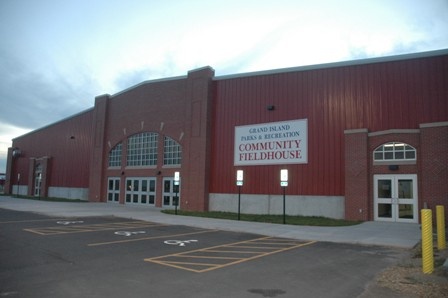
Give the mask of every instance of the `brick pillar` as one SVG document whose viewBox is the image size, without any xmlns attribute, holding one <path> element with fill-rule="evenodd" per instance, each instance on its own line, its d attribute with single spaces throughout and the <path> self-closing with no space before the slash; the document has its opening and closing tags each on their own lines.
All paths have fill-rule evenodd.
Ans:
<svg viewBox="0 0 448 298">
<path fill-rule="evenodd" d="M 48 189 L 49 185 L 48 184 L 50 180 L 51 174 L 51 169 L 50 164 L 51 158 L 46 156 L 40 160 L 42 167 L 42 171 L 41 190 L 41 196 L 43 197 L 47 197 L 48 195 Z"/>
<path fill-rule="evenodd" d="M 419 178 L 420 182 L 420 193 L 422 197 L 420 201 L 427 204 L 435 213 L 435 205 L 444 205 L 446 210 L 448 210 L 448 122 L 441 122 L 437 123 L 420 124 L 420 145 L 421 147 L 417 157 L 420 162 L 421 170 L 421 174 Z"/>
<path fill-rule="evenodd" d="M 345 132 L 345 218 L 349 220 L 370 220 L 371 206 L 369 198 L 369 177 L 368 130 L 366 129 L 358 129 L 354 130 L 346 130 Z"/>
<path fill-rule="evenodd" d="M 106 201 L 105 187 L 103 187 L 103 169 L 103 165 L 106 159 L 104 155 L 106 125 L 107 117 L 107 106 L 110 99 L 110 96 L 106 94 L 95 98 L 95 102 L 92 131 L 93 133 L 93 148 L 90 159 L 89 191 L 89 201 L 97 202 Z"/>
<path fill-rule="evenodd" d="M 185 121 L 185 142 L 182 151 L 181 188 L 182 195 L 181 204 L 181 208 L 185 210 L 192 210 L 207 211 L 209 200 L 209 185 L 211 149 L 211 123 L 212 101 L 212 79 L 214 75 L 214 71 L 211 67 L 206 67 L 188 72 L 187 95 L 188 105 L 187 105 Z"/>
<path fill-rule="evenodd" d="M 34 185 L 35 179 L 34 181 L 36 162 L 36 158 L 31 158 L 29 159 L 28 174 L 27 195 L 29 196 L 33 196 L 34 194 Z"/>
</svg>

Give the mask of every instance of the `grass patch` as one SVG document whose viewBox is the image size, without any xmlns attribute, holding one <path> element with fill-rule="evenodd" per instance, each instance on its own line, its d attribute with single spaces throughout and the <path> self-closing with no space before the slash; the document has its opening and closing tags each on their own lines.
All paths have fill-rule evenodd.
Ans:
<svg viewBox="0 0 448 298">
<path fill-rule="evenodd" d="M 322 226 L 347 226 L 356 225 L 361 223 L 361 221 L 352 221 L 337 219 L 333 219 L 324 217 L 310 216 L 294 216 L 286 215 L 286 224 L 293 225 Z M 208 212 L 202 212 L 178 210 L 176 214 L 180 215 L 198 217 L 202 217 L 233 220 L 238 220 L 238 213 L 212 211 Z M 259 222 L 270 223 L 283 224 L 283 215 L 249 214 L 240 214 L 240 220 L 243 221 Z M 163 213 L 170 214 L 175 214 L 174 210 L 166 209 L 168 210 L 162 210 Z"/>
</svg>

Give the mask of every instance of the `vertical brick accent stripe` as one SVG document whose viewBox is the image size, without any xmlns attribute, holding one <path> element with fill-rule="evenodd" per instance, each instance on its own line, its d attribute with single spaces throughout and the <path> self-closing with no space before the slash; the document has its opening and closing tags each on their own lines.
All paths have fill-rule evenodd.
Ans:
<svg viewBox="0 0 448 298">
<path fill-rule="evenodd" d="M 367 129 L 359 129 L 345 131 L 345 218 L 349 220 L 369 220 L 369 206 L 369 165 L 368 142 L 368 133 Z"/>
<path fill-rule="evenodd" d="M 444 205 L 446 209 L 448 205 L 448 122 L 443 123 L 425 124 L 421 125 L 421 145 L 420 156 L 418 156 L 421 162 L 421 191 L 423 202 L 424 203 L 435 212 L 435 205 Z"/>
</svg>

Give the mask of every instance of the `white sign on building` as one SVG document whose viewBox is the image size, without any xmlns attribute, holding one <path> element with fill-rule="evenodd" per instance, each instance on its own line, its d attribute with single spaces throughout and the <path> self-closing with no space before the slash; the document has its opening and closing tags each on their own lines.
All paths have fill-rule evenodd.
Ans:
<svg viewBox="0 0 448 298">
<path fill-rule="evenodd" d="M 240 126 L 235 127 L 234 165 L 261 165 L 294 164 L 308 163 L 307 152 L 308 142 L 307 133 L 307 119 L 301 119 L 295 120 Z"/>
</svg>

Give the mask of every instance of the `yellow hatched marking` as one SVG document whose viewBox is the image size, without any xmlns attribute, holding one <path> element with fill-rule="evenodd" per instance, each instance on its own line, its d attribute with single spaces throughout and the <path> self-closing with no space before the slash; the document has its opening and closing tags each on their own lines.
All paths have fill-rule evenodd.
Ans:
<svg viewBox="0 0 448 298">
<path fill-rule="evenodd" d="M 264 237 L 256 239 L 244 241 L 231 244 L 227 244 L 201 249 L 176 254 L 144 259 L 145 261 L 189 271 L 201 273 L 229 266 L 238 264 L 277 253 L 309 245 L 315 243 L 316 241 L 305 242 L 297 241 L 288 241 L 287 245 L 276 247 L 263 247 L 266 244 L 264 240 L 269 240 L 270 243 L 283 242 L 284 245 L 284 239 L 270 237 Z M 219 256 L 220 252 L 222 254 L 234 253 L 245 254 L 250 254 L 253 256 L 243 257 L 225 257 Z M 226 250 L 236 248 L 261 249 L 265 251 L 244 251 Z M 208 263 L 208 259 L 216 259 L 223 260 L 228 262 L 220 264 Z M 214 253 L 218 254 L 217 257 L 194 255 L 199 252 L 202 253 Z M 191 262 L 176 260 L 176 258 L 191 258 Z M 261 244 L 260 248 L 252 244 Z M 203 269 L 195 269 L 191 267 L 197 267 Z M 205 262 L 198 262 L 202 259 Z M 196 262 L 192 261 L 194 260 L 199 260 Z"/>
<path fill-rule="evenodd" d="M 138 228 L 158 226 L 163 226 L 160 224 L 151 223 L 139 221 L 135 221 L 133 222 L 129 222 L 100 224 L 84 225 L 80 224 L 71 226 L 67 226 L 49 227 L 39 228 L 23 229 L 26 231 L 37 234 L 42 235 L 47 235 L 66 234 L 71 233 L 90 232 L 110 230 L 114 230 L 124 228 Z"/>
</svg>

